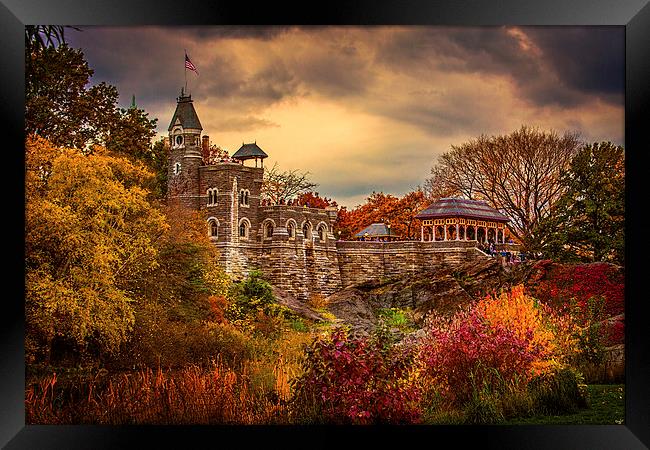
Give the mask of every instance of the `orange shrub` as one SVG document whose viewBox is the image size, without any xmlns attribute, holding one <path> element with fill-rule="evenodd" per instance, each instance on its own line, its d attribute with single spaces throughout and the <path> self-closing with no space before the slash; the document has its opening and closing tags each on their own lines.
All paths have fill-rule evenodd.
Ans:
<svg viewBox="0 0 650 450">
<path fill-rule="evenodd" d="M 550 370 L 562 367 L 575 352 L 577 341 L 575 337 L 576 327 L 571 317 L 554 311 L 541 304 L 534 298 L 526 295 L 523 284 L 514 287 L 509 291 L 502 291 L 499 295 L 487 296 L 479 302 L 476 307 L 478 312 L 482 315 L 491 327 L 503 327 L 512 331 L 517 338 L 527 340 L 533 348 L 539 350 L 540 357 L 535 360 L 532 365 L 533 371 L 538 374 L 545 373 Z"/>
</svg>

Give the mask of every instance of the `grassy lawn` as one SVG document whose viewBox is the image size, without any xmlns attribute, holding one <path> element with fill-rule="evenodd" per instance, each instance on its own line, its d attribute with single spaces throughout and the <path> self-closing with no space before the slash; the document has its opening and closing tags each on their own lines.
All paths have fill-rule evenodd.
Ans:
<svg viewBox="0 0 650 450">
<path fill-rule="evenodd" d="M 520 418 L 509 420 L 506 425 L 523 424 L 593 424 L 623 424 L 625 415 L 625 407 L 624 384 L 617 385 L 588 385 L 588 389 L 590 397 L 590 408 L 582 410 L 576 413 L 572 414 L 557 416 L 535 416 L 527 418 Z"/>
</svg>

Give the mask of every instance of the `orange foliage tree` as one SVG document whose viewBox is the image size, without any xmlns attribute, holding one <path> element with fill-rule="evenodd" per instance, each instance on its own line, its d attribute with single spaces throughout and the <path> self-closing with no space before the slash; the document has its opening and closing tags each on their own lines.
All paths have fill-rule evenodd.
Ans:
<svg viewBox="0 0 650 450">
<path fill-rule="evenodd" d="M 297 200 L 297 206 L 306 206 L 312 208 L 319 208 L 323 209 L 327 207 L 333 206 L 337 206 L 336 202 L 328 198 L 324 197 L 320 197 L 318 192 L 309 191 L 298 195 Z"/>
<path fill-rule="evenodd" d="M 420 221 L 414 217 L 429 204 L 422 191 L 418 189 L 410 192 L 401 198 L 388 194 L 374 192 L 367 198 L 366 203 L 350 210 L 344 207 L 340 209 L 336 224 L 337 230 L 341 232 L 340 236 L 343 240 L 353 238 L 355 234 L 372 223 L 384 223 L 391 226 L 391 233 L 405 239 L 411 239 L 416 238 L 418 234 Z"/>
</svg>

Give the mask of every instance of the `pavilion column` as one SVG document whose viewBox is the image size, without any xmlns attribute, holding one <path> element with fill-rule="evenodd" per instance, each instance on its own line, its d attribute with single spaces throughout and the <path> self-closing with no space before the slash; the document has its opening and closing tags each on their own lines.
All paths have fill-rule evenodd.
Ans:
<svg viewBox="0 0 650 450">
<path fill-rule="evenodd" d="M 465 225 L 464 230 L 464 239 L 466 242 L 467 238 L 467 225 Z"/>
<path fill-rule="evenodd" d="M 459 240 L 459 225 L 457 221 L 456 226 L 456 240 Z"/>
<path fill-rule="evenodd" d="M 423 243 L 424 239 L 424 225 L 422 225 L 421 228 L 421 240 Z"/>
<path fill-rule="evenodd" d="M 445 223 L 444 228 L 444 240 L 447 241 L 447 226 Z"/>
<path fill-rule="evenodd" d="M 436 226 L 434 224 L 432 227 L 432 232 L 430 238 L 431 241 L 435 241 Z"/>
</svg>

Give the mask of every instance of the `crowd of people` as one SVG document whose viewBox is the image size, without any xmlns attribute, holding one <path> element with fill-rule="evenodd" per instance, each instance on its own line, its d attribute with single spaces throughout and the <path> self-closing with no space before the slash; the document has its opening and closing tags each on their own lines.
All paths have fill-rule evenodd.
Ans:
<svg viewBox="0 0 650 450">
<path fill-rule="evenodd" d="M 318 193 L 316 193 L 311 195 L 312 198 L 300 198 L 304 196 L 300 196 L 288 199 L 282 198 L 277 201 L 277 202 L 267 198 L 261 200 L 261 206 L 271 206 L 280 205 L 295 206 L 309 208 L 322 208 L 326 205 L 334 207 L 338 206 L 337 202 L 326 197 L 320 198 Z"/>
<path fill-rule="evenodd" d="M 489 242 L 480 243 L 479 246 L 482 251 L 490 256 L 498 258 L 502 261 L 507 264 L 523 262 L 527 259 L 527 255 L 521 251 L 517 253 L 504 250 L 497 250 L 495 242 L 492 240 L 487 241 Z M 512 243 L 511 239 L 508 243 Z"/>
</svg>

